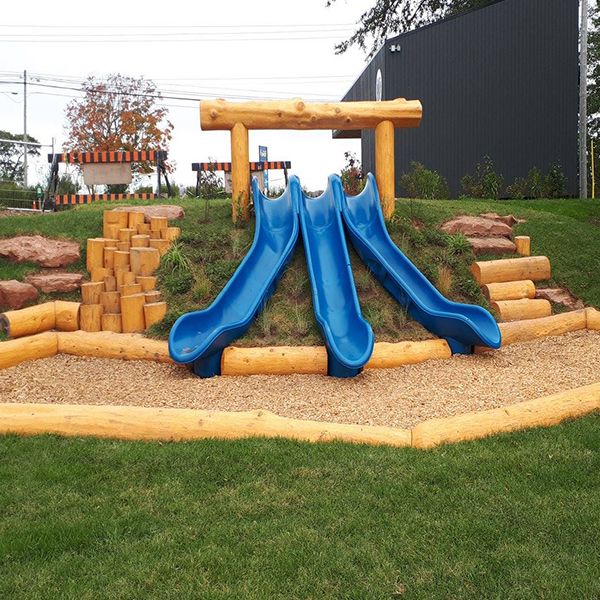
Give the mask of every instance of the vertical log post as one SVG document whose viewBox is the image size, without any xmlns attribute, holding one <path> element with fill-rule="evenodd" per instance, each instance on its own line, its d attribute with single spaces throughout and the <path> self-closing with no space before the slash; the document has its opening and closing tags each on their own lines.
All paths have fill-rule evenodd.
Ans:
<svg viewBox="0 0 600 600">
<path fill-rule="evenodd" d="M 249 219 L 250 174 L 248 166 L 249 164 L 249 144 L 248 129 L 241 123 L 235 123 L 231 131 L 231 149 L 232 163 L 231 167 L 232 185 L 232 205 L 233 209 L 232 218 L 235 223 L 241 218 L 244 222 Z"/>
<path fill-rule="evenodd" d="M 382 121 L 375 127 L 375 174 L 384 216 L 386 220 L 390 219 L 393 214 L 395 206 L 395 176 L 394 153 L 394 126 L 392 121 Z"/>
</svg>

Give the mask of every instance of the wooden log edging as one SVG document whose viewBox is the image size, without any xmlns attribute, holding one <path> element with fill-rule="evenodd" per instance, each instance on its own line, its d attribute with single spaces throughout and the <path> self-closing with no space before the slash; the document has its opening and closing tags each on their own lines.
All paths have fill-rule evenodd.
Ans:
<svg viewBox="0 0 600 600">
<path fill-rule="evenodd" d="M 30 404 L 8 403 L 0 404 L 0 434 L 36 435 L 49 433 L 70 436 L 89 436 L 127 440 L 153 440 L 176 441 L 199 439 L 238 439 L 254 437 L 283 438 L 314 442 L 325 442 L 337 440 L 345 442 L 429 449 L 439 445 L 481 439 L 496 434 L 538 427 L 546 427 L 600 410 L 600 382 L 556 394 L 495 409 L 424 421 L 411 429 L 390 427 L 323 422 L 282 417 L 265 410 L 233 412 L 194 409 L 55 404 Z"/>
<path fill-rule="evenodd" d="M 66 331 L 73 331 L 79 329 L 79 317 L 80 303 L 65 301 L 52 301 L 17 310 L 7 311 L 0 315 L 0 329 L 13 339 L 28 336 L 55 329 Z"/>
</svg>

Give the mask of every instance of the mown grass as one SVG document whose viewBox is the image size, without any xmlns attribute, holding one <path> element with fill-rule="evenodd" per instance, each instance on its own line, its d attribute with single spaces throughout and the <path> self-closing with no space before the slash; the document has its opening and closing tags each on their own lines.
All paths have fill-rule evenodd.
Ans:
<svg viewBox="0 0 600 600">
<path fill-rule="evenodd" d="M 280 440 L 208 441 L 189 443 L 140 443 L 45 437 L 26 438 L 0 437 L 0 597 L 17 600 L 50 598 L 273 599 L 329 598 L 368 599 L 474 598 L 546 599 L 596 598 L 600 596 L 599 532 L 600 528 L 600 414 L 558 426 L 427 451 L 348 445 L 340 443 L 308 444 Z"/>
<path fill-rule="evenodd" d="M 554 283 L 566 287 L 588 304 L 600 307 L 600 245 L 597 241 L 600 230 L 600 202 L 571 200 L 504 201 L 482 200 L 455 200 L 451 201 L 399 200 L 389 230 L 394 241 L 438 288 L 453 300 L 488 305 L 467 268 L 475 258 L 461 236 L 449 236 L 438 231 L 439 223 L 455 215 L 497 211 L 502 214 L 511 213 L 528 221 L 515 227 L 516 234 L 531 235 L 533 252 L 548 255 L 552 262 Z M 176 202 L 184 207 L 187 216 L 179 223 L 183 232 L 178 249 L 189 261 L 190 269 L 173 269 L 173 265 L 163 264 L 160 271 L 160 285 L 169 306 L 167 317 L 149 331 L 150 335 L 165 338 L 178 315 L 208 306 L 227 282 L 250 247 L 253 236 L 253 222 L 238 230 L 232 226 L 229 200 L 211 201 L 207 219 L 204 202 L 185 200 Z M 272 298 L 246 335 L 237 342 L 241 345 L 305 344 L 310 345 L 323 343 L 313 314 L 310 287 L 301 244 L 299 243 L 292 261 Z M 429 334 L 407 316 L 400 306 L 384 291 L 351 249 L 351 261 L 362 309 L 369 320 L 379 341 L 428 338 Z M 102 213 L 109 205 L 100 203 L 50 215 L 0 218 L 0 237 L 30 232 L 82 241 L 82 258 L 72 269 L 84 271 L 85 251 L 84 239 L 101 235 Z M 15 265 L 0 259 L 0 279 L 20 279 L 39 268 L 34 265 Z"/>
</svg>

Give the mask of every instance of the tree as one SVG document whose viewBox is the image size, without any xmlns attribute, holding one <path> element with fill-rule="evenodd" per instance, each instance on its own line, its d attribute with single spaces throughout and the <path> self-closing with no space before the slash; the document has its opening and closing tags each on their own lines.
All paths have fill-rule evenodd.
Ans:
<svg viewBox="0 0 600 600">
<path fill-rule="evenodd" d="M 600 166 L 598 163 L 600 156 L 600 7 L 596 6 L 591 11 L 591 23 L 588 41 L 588 73 L 587 92 L 588 114 L 588 147 L 589 149 L 589 141 L 593 139 L 595 148 L 594 154 L 597 177 Z"/>
<path fill-rule="evenodd" d="M 25 150 L 29 156 L 40 156 L 39 148 L 34 146 L 26 146 L 19 144 L 13 143 L 9 142 L 0 142 L 0 180 L 10 181 L 16 183 L 23 183 L 24 179 L 24 166 L 23 162 Z M 39 144 L 38 140 L 28 135 L 25 140 L 24 134 L 13 134 L 7 131 L 0 130 L 0 139 L 17 141 L 26 141 Z"/>
<path fill-rule="evenodd" d="M 173 124 L 167 119 L 168 109 L 160 103 L 161 95 L 152 81 L 141 78 L 128 77 L 118 74 L 111 74 L 104 81 L 91 76 L 82 84 L 83 97 L 71 101 L 67 107 L 66 114 L 68 125 L 66 148 L 72 151 L 104 151 L 109 150 L 128 151 L 142 149 L 166 149 L 172 136 Z M 133 174 L 144 174 L 152 171 L 153 165 L 149 163 L 139 163 L 132 166 Z"/>
<path fill-rule="evenodd" d="M 351 46 L 355 45 L 368 52 L 368 58 L 372 57 L 386 40 L 390 36 L 408 31 L 435 21 L 441 18 L 453 15 L 471 9 L 487 5 L 495 0 L 376 0 L 375 5 L 360 16 L 357 30 L 346 40 L 336 44 L 335 49 L 337 55 L 346 52 Z M 334 4 L 337 0 L 327 0 L 327 6 Z M 367 48 L 369 42 L 371 46 Z"/>
</svg>

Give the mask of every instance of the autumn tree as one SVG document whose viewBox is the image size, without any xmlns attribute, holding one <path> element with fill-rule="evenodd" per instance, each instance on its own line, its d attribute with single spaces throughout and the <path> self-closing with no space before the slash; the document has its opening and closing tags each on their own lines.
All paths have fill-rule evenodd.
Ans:
<svg viewBox="0 0 600 600">
<path fill-rule="evenodd" d="M 0 180 L 8 181 L 16 183 L 23 183 L 24 179 L 24 154 L 26 151 L 28 156 L 40 156 L 39 148 L 35 146 L 27 146 L 15 143 L 25 141 L 33 143 L 39 143 L 38 140 L 28 135 L 25 138 L 24 134 L 13 134 L 7 131 L 0 130 L 0 139 L 5 141 L 0 142 Z"/>
<path fill-rule="evenodd" d="M 161 94 L 152 81 L 145 79 L 113 74 L 102 80 L 91 76 L 82 84 L 83 97 L 75 99 L 69 103 L 66 110 L 67 124 L 67 134 L 66 149 L 73 151 L 104 151 L 108 150 L 129 151 L 143 149 L 167 149 L 172 135 L 173 125 L 167 118 L 168 110 L 161 102 Z M 133 163 L 132 168 L 135 176 L 145 174 L 153 171 L 153 165 L 149 163 Z"/>
<path fill-rule="evenodd" d="M 338 43 L 335 47 L 336 53 L 340 54 L 346 52 L 351 46 L 356 45 L 363 50 L 368 51 L 368 59 L 374 55 L 388 37 L 408 31 L 435 21 L 467 10 L 484 6 L 490 4 L 495 0 L 376 0 L 375 4 L 360 16 L 357 29 L 348 39 Z M 334 4 L 337 0 L 327 0 L 327 6 Z"/>
</svg>

